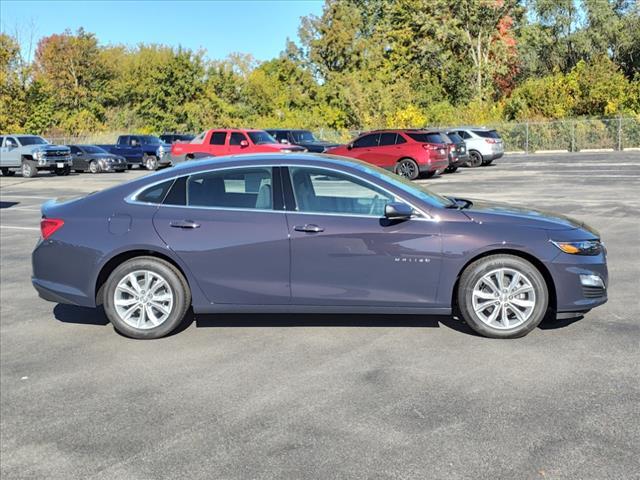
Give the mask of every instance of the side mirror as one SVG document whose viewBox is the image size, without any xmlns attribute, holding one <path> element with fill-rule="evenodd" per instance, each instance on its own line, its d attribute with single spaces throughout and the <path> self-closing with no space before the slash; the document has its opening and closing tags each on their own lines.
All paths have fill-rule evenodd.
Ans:
<svg viewBox="0 0 640 480">
<path fill-rule="evenodd" d="M 77 151 L 76 156 L 83 156 L 83 152 L 78 152 Z"/>
<path fill-rule="evenodd" d="M 413 210 L 412 207 L 404 203 L 398 202 L 393 202 L 385 205 L 385 209 L 384 214 L 387 219 L 394 220 L 406 220 L 410 219 L 413 214 Z"/>
<path fill-rule="evenodd" d="M 240 145 L 241 148 L 245 148 L 249 146 L 249 144 L 247 140 L 241 140 Z"/>
</svg>

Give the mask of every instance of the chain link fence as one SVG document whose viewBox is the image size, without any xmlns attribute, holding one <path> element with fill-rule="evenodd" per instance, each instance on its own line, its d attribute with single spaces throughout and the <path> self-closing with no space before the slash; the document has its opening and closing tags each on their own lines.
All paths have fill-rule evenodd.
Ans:
<svg viewBox="0 0 640 480">
<path fill-rule="evenodd" d="M 526 122 L 522 123 L 508 122 L 490 124 L 485 126 L 497 129 L 504 142 L 505 151 L 531 153 L 547 151 L 555 151 L 578 152 L 588 150 L 620 150 L 640 148 L 640 116 L 634 117 L 600 118 L 596 119 L 573 119 L 539 122 Z M 78 136 L 52 136 L 46 137 L 52 142 L 58 144 L 106 144 L 115 143 L 118 135 L 132 132 L 103 132 Z M 318 138 L 337 143 L 345 143 L 357 136 L 361 131 L 321 128 L 314 131 Z"/>
</svg>

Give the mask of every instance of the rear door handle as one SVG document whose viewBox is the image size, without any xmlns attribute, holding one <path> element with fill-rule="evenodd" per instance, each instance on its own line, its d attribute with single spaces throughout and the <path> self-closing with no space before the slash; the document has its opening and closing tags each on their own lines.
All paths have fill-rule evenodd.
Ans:
<svg viewBox="0 0 640 480">
<path fill-rule="evenodd" d="M 174 228 L 191 229 L 195 229 L 200 227 L 200 224 L 197 223 L 191 220 L 185 220 L 183 221 L 175 221 L 170 223 L 170 226 Z"/>
<path fill-rule="evenodd" d="M 324 228 L 314 224 L 306 224 L 303 226 L 294 226 L 294 230 L 297 231 L 301 232 L 316 233 L 323 232 Z"/>
</svg>

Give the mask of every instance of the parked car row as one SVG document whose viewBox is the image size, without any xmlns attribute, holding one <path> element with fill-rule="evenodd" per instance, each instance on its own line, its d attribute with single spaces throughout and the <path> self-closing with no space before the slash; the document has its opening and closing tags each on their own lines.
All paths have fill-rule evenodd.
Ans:
<svg viewBox="0 0 640 480">
<path fill-rule="evenodd" d="M 363 133 L 345 145 L 328 142 L 317 138 L 309 130 L 291 129 L 212 129 L 195 136 L 187 134 L 164 134 L 159 137 L 151 135 L 120 135 L 115 144 L 101 145 L 73 145 L 63 146 L 51 145 L 41 137 L 30 135 L 14 135 L 0 136 L 0 165 L 3 175 L 13 175 L 18 168 L 25 177 L 31 177 L 44 170 L 52 171 L 58 175 L 67 175 L 70 171 L 98 173 L 103 172 L 121 172 L 136 166 L 152 170 L 200 158 L 248 153 L 283 153 L 304 152 L 323 153 L 353 158 L 387 169 L 412 180 L 422 176 L 427 178 L 445 172 L 454 172 L 461 166 L 476 167 L 489 164 L 504 154 L 503 142 L 495 130 L 479 127 L 460 127 L 440 130 L 428 129 L 400 129 L 378 130 Z"/>
</svg>

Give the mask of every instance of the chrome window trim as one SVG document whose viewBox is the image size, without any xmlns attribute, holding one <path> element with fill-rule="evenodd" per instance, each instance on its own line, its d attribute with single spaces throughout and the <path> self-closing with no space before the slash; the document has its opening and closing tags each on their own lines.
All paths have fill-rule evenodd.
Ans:
<svg viewBox="0 0 640 480">
<path fill-rule="evenodd" d="M 346 171 L 334 168 L 323 166 L 312 166 L 308 164 L 300 163 L 275 164 L 270 163 L 253 165 L 221 167 L 187 174 L 180 174 L 173 177 L 166 178 L 144 186 L 138 189 L 124 198 L 124 201 L 129 204 L 144 206 L 179 208 L 192 208 L 213 210 L 234 211 L 265 212 L 320 215 L 356 217 L 359 218 L 385 218 L 380 216 L 313 212 L 300 212 L 291 210 L 259 209 L 251 209 L 220 207 L 203 207 L 184 205 L 165 205 L 161 203 L 155 203 L 141 202 L 136 200 L 136 196 L 146 189 L 168 181 L 175 180 L 181 177 L 220 171 L 251 168 L 302 167 L 320 169 L 343 174 L 358 179 L 386 192 L 410 206 L 422 216 L 411 216 L 412 220 L 422 221 L 439 222 L 440 218 L 427 213 L 421 208 L 416 207 L 414 203 L 407 201 L 405 197 L 399 195 L 367 179 Z"/>
</svg>

